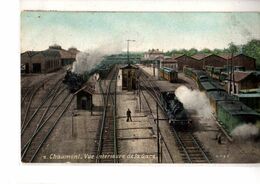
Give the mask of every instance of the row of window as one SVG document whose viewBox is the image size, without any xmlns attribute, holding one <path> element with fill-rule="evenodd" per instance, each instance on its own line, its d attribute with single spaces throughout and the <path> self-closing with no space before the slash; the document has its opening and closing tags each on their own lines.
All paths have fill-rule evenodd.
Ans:
<svg viewBox="0 0 260 184">
<path fill-rule="evenodd" d="M 54 69 L 60 67 L 60 63 L 59 60 L 47 60 L 46 63 L 45 67 L 46 65 L 46 70 L 50 69 Z"/>
</svg>

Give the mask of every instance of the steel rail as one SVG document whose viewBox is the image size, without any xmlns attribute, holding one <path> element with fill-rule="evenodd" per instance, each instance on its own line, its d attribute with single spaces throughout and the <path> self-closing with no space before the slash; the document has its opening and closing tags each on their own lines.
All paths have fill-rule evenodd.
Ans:
<svg viewBox="0 0 260 184">
<path fill-rule="evenodd" d="M 100 158 L 99 158 L 102 152 L 103 144 L 103 136 L 105 124 L 107 121 L 106 122 L 108 106 L 109 95 L 112 100 L 112 104 L 113 104 L 113 100 L 111 90 L 111 86 L 117 73 L 117 72 L 113 70 L 117 70 L 116 69 L 115 67 L 112 71 L 113 75 L 112 75 L 108 86 L 106 91 L 106 95 L 104 95 L 104 91 L 100 83 L 100 89 L 103 95 L 104 102 L 104 108 L 102 117 L 102 121 L 100 131 L 99 137 L 98 148 L 96 158 L 96 163 L 98 163 L 100 162 Z M 113 155 L 117 155 L 117 148 L 115 148 L 115 140 L 116 138 L 114 133 L 113 139 L 114 153 L 115 154 Z M 114 162 L 118 162 L 118 159 L 114 156 Z M 116 121 L 114 114 L 115 114 L 115 111 L 113 111 L 113 116 Z M 113 127 L 116 127 L 114 124 Z M 115 123 L 115 121 L 112 122 Z M 114 132 L 115 133 L 115 129 Z M 115 84 L 116 86 L 116 83 Z"/>
<path fill-rule="evenodd" d="M 33 155 L 30 159 L 29 162 L 32 162 L 38 153 L 42 146 L 49 136 L 53 130 L 54 129 L 61 118 L 63 114 L 64 114 L 74 98 L 76 94 L 83 90 L 86 86 L 83 87 L 74 93 L 69 100 L 69 101 L 65 107 L 62 111 L 59 116 L 55 121 L 53 125 L 46 135 L 42 140 L 40 144 L 37 148 Z M 61 102 L 59 105 L 59 108 L 63 102 L 64 103 L 67 98 L 70 94 L 68 94 Z M 46 121 L 51 117 L 54 112 L 44 121 L 48 122 Z M 26 153 L 23 153 L 22 160 L 25 157 Z M 45 123 L 43 124 L 38 128 L 42 128 Z"/>
<path fill-rule="evenodd" d="M 102 121 L 100 131 L 99 137 L 98 148 L 96 158 L 96 163 L 100 162 L 100 158 L 99 157 L 102 151 L 103 135 L 104 128 L 106 116 L 106 114 L 108 103 L 108 97 L 111 83 L 112 79 L 109 83 L 109 85 L 106 91 L 106 96 L 104 95 L 104 91 L 101 85 L 100 84 L 100 89 L 102 93 L 104 101 L 104 107 L 102 115 Z"/>
<path fill-rule="evenodd" d="M 165 143 L 165 138 L 164 137 L 161 133 L 159 130 L 159 132 L 161 137 L 163 142 L 164 142 L 164 144 L 169 155 L 172 161 L 173 164 L 174 162 L 174 160 L 169 148 L 166 142 Z M 153 118 L 154 119 L 155 119 L 154 114 L 153 116 L 152 110 L 147 99 L 144 94 L 142 90 L 140 90 L 145 100 L 151 114 Z"/>
<path fill-rule="evenodd" d="M 166 116 L 165 109 L 160 105 L 159 101 L 160 103 L 158 96 L 157 97 L 156 92 L 152 86 L 154 86 L 154 82 L 153 84 L 150 80 L 149 82 L 148 81 L 143 79 L 142 82 L 144 83 L 149 83 L 149 84 L 151 87 L 149 91 L 147 87 L 148 86 L 143 86 L 154 99 L 156 102 L 157 100 L 157 102 L 161 109 L 164 113 Z M 171 127 L 174 134 L 178 142 L 181 146 L 181 147 L 190 163 L 193 163 L 191 158 L 182 140 L 176 131 L 173 127 Z M 200 151 L 200 152 L 208 163 L 211 163 L 205 152 L 198 143 L 192 134 L 191 132 L 190 134 L 191 136 L 193 141 Z M 154 94 L 151 92 L 152 90 L 154 93 Z"/>
<path fill-rule="evenodd" d="M 40 131 L 49 120 L 58 109 L 65 101 L 70 94 L 69 94 L 67 95 L 63 98 L 63 99 L 52 112 L 45 120 L 38 128 L 38 129 L 31 137 L 26 143 L 22 149 L 22 159 L 24 158 L 27 152 L 28 151 L 31 144 L 33 140 Z"/>
<path fill-rule="evenodd" d="M 23 134 L 25 130 L 28 126 L 30 123 L 34 118 L 43 105 L 48 101 L 51 96 L 56 94 L 60 87 L 62 83 L 59 79 L 58 83 L 59 82 L 61 83 L 58 85 L 59 86 L 55 85 L 55 87 L 57 86 L 58 87 L 57 88 L 54 88 L 49 91 L 48 94 L 41 103 L 38 107 L 33 113 L 29 120 L 24 124 L 23 123 L 21 127 L 22 127 L 21 135 L 23 135 Z"/>
<path fill-rule="evenodd" d="M 207 162 L 210 163 L 211 163 L 211 162 L 207 156 L 205 152 L 201 147 L 199 143 L 197 141 L 192 134 L 190 134 L 192 138 L 192 139 L 199 149 Z"/>
<path fill-rule="evenodd" d="M 29 101 L 27 105 L 26 111 L 22 122 L 21 127 L 23 127 L 26 121 L 29 110 L 32 102 L 32 100 L 35 95 L 40 88 L 43 84 L 40 85 L 34 89 L 34 90 L 31 95 L 29 99 Z"/>
<path fill-rule="evenodd" d="M 59 106 L 59 105 L 53 110 L 55 111 L 52 111 L 51 115 L 50 114 L 44 122 L 43 119 L 49 110 L 54 101 L 65 89 L 65 88 L 60 91 L 60 92 L 53 96 L 50 103 L 41 117 L 37 124 L 37 126 L 33 133 L 33 134 L 29 139 L 24 145 L 22 149 L 22 151 L 23 153 L 26 148 L 27 150 L 27 148 L 31 143 L 33 139 L 41 129 L 47 121 L 48 120 L 49 120 L 51 116 L 52 115 L 54 114 Z M 63 101 L 64 101 L 68 95 L 62 100 Z"/>
<path fill-rule="evenodd" d="M 47 134 L 38 147 L 33 155 L 30 160 L 30 162 L 32 162 L 38 153 L 40 149 L 51 133 L 56 126 L 59 121 L 60 120 L 62 116 L 65 112 L 71 103 L 75 95 L 73 95 L 70 99 L 66 106 L 60 115 L 56 120 L 54 124 L 50 130 L 49 130 Z"/>
</svg>

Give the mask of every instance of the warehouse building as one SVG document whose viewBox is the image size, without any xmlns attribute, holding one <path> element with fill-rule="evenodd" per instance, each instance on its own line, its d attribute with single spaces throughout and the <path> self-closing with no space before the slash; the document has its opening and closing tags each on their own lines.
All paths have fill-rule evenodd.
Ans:
<svg viewBox="0 0 260 184">
<path fill-rule="evenodd" d="M 80 51 L 73 47 L 68 49 L 68 51 L 64 49 L 63 50 L 61 46 L 54 44 L 56 45 L 49 46 L 48 50 L 40 51 L 27 51 L 21 54 L 21 69 L 22 73 L 46 73 L 58 70 L 59 69 L 63 66 L 65 66 L 71 64 L 75 61 L 77 53 L 81 52 Z"/>
<path fill-rule="evenodd" d="M 71 64 L 75 61 L 75 58 L 77 56 L 68 51 L 63 49 L 62 48 L 61 46 L 54 44 L 56 45 L 49 46 L 49 50 L 56 51 L 58 51 L 60 53 L 61 65 L 64 66 Z"/>
<path fill-rule="evenodd" d="M 231 92 L 234 94 L 238 94 L 240 90 L 246 90 L 260 88 L 260 73 L 256 71 L 235 71 L 234 74 L 231 79 L 232 79 L 231 85 L 232 89 Z M 226 85 L 226 88 L 229 92 L 230 85 L 228 82 Z M 228 81 L 230 81 L 229 79 Z"/>
<path fill-rule="evenodd" d="M 253 58 L 245 55 L 243 54 L 239 54 L 233 57 L 233 62 L 234 64 L 232 65 L 239 67 L 243 67 L 247 70 L 256 70 L 256 59 Z"/>
<path fill-rule="evenodd" d="M 220 55 L 212 54 L 196 54 L 190 57 L 202 62 L 198 62 L 201 64 L 202 64 L 202 68 L 204 69 L 208 66 L 215 67 L 222 67 L 231 66 L 231 65 L 235 68 L 246 70 L 255 70 L 256 68 L 256 61 L 254 58 L 241 54 L 235 55 L 232 59 L 231 54 L 227 53 L 225 54 L 218 54 Z"/>
<path fill-rule="evenodd" d="M 61 57 L 59 52 L 54 50 L 48 49 L 49 50 L 41 51 L 28 51 L 21 54 L 21 64 L 25 71 L 25 73 L 46 73 L 50 72 L 55 71 L 61 68 Z"/>
<path fill-rule="evenodd" d="M 161 67 L 166 67 L 174 69 L 176 71 L 178 71 L 178 65 L 177 60 L 174 59 L 170 57 L 165 57 L 163 61 L 161 63 Z"/>
<path fill-rule="evenodd" d="M 202 69 L 202 63 L 196 59 L 186 55 L 182 54 L 176 54 L 178 55 L 173 55 L 172 58 L 176 60 L 177 60 L 178 66 L 178 71 L 182 71 L 184 66 L 187 66 L 191 68 L 198 69 Z"/>
<path fill-rule="evenodd" d="M 77 48 L 73 47 L 72 47 L 68 49 L 68 51 L 71 55 L 72 59 L 73 57 L 75 61 L 76 58 L 76 55 L 80 52 Z"/>
</svg>

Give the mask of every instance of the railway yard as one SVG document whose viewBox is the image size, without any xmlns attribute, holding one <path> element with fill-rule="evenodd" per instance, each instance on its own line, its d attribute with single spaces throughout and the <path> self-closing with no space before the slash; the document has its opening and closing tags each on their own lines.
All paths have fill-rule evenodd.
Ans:
<svg viewBox="0 0 260 184">
<path fill-rule="evenodd" d="M 191 109 L 186 109 L 192 128 L 180 130 L 171 126 L 167 113 L 161 102 L 161 92 L 174 92 L 181 86 L 185 86 L 188 90 L 200 92 L 196 82 L 182 73 L 178 73 L 178 81 L 170 83 L 166 80 L 158 79 L 158 72 L 156 68 L 154 74 L 153 68 L 142 65 L 136 65 L 138 78 L 137 86 L 132 90 L 127 90 L 122 86 L 124 76 L 121 65 L 115 65 L 105 77 L 90 76 L 87 82 L 75 91 L 70 91 L 63 81 L 66 74 L 66 68 L 47 74 L 30 74 L 22 75 L 21 81 L 21 160 L 25 163 L 35 162 L 40 163 L 256 163 L 260 162 L 260 147 L 259 140 L 249 140 L 245 141 L 233 139 L 222 127 L 212 112 L 210 116 L 205 117 Z M 91 94 L 91 106 L 89 110 L 78 108 L 78 96 L 84 90 Z M 131 111 L 131 121 L 127 121 L 127 109 Z M 221 141 L 216 138 L 221 134 Z M 198 106 L 198 111 L 203 107 Z"/>
</svg>

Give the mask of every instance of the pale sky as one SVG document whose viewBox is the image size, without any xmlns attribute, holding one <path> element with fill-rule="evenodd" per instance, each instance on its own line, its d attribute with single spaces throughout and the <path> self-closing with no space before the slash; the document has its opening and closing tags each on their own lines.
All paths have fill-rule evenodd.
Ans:
<svg viewBox="0 0 260 184">
<path fill-rule="evenodd" d="M 174 49 L 193 48 L 201 49 L 206 48 L 210 49 L 227 47 L 230 42 L 237 44 L 243 44 L 252 39 L 260 39 L 260 13 L 175 13 L 159 12 L 155 13 L 149 12 L 143 13 L 123 12 L 119 13 L 105 12 L 51 12 L 23 11 L 21 14 L 21 51 L 32 50 L 43 50 L 56 43 L 66 49 L 72 46 L 76 47 L 80 50 L 86 50 L 96 48 L 105 48 L 116 47 L 126 51 L 126 39 L 133 39 L 137 41 L 130 44 L 130 50 L 135 51 L 145 51 L 152 48 L 157 48 L 165 51 Z"/>
</svg>

